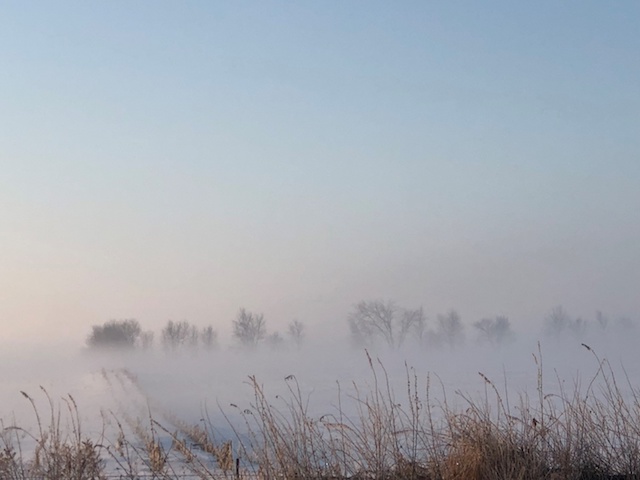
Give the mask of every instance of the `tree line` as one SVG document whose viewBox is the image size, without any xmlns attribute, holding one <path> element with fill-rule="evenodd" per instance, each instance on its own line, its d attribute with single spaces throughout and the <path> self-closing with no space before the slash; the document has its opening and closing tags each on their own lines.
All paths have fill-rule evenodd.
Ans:
<svg viewBox="0 0 640 480">
<path fill-rule="evenodd" d="M 403 307 L 392 301 L 371 300 L 358 302 L 347 315 L 348 336 L 353 346 L 360 347 L 371 347 L 382 346 L 392 349 L 399 349 L 408 344 L 431 348 L 443 347 L 456 348 L 466 344 L 469 329 L 455 309 L 435 316 L 435 322 L 429 322 L 422 307 L 413 309 Z M 284 334 L 277 331 L 269 332 L 264 315 L 240 308 L 232 324 L 232 337 L 237 346 L 246 349 L 255 349 L 262 345 L 272 349 L 301 348 L 307 334 L 305 324 L 298 320 L 290 321 Z M 564 338 L 583 339 L 589 332 L 604 333 L 615 331 L 629 334 L 638 330 L 637 322 L 625 317 L 613 320 L 598 310 L 593 321 L 571 316 L 562 306 L 556 306 L 545 316 L 542 333 L 549 338 Z M 155 336 L 153 331 L 143 331 L 138 321 L 134 319 L 110 320 L 101 325 L 94 325 L 86 341 L 88 347 L 94 349 L 109 348 L 149 350 L 154 346 Z M 185 320 L 176 322 L 170 319 L 160 331 L 159 344 L 166 351 L 174 352 L 182 350 L 214 350 L 218 348 L 218 334 L 212 325 L 198 327 Z M 514 341 L 515 335 L 509 317 L 502 315 L 480 319 L 471 324 L 471 335 L 475 342 L 496 347 Z"/>
<path fill-rule="evenodd" d="M 415 309 L 407 309 L 392 301 L 363 301 L 355 305 L 348 317 L 349 330 L 352 343 L 358 346 L 370 347 L 381 344 L 392 349 L 399 349 L 409 341 L 415 344 L 431 347 L 445 346 L 451 348 L 463 345 L 466 339 L 466 327 L 457 311 L 453 309 L 443 314 L 437 314 L 434 327 L 429 328 L 427 318 L 422 307 Z M 502 344 L 513 339 L 514 335 L 508 317 L 498 316 L 494 318 L 484 318 L 472 324 L 476 332 L 478 341 L 495 345 Z"/>
<path fill-rule="evenodd" d="M 287 328 L 286 337 L 277 331 L 269 333 L 266 324 L 263 314 L 256 314 L 241 308 L 232 323 L 232 336 L 239 346 L 248 349 L 253 349 L 263 344 L 275 349 L 291 345 L 301 348 L 305 335 L 305 325 L 298 320 L 291 321 Z M 143 331 L 137 319 L 125 319 L 123 320 L 110 320 L 101 325 L 94 325 L 86 341 L 87 346 L 93 349 L 134 349 L 149 350 L 155 345 L 155 332 L 147 330 Z M 175 352 L 182 350 L 201 350 L 210 351 L 218 348 L 218 332 L 210 325 L 203 327 L 198 327 L 185 320 L 181 321 L 175 321 L 169 320 L 162 329 L 160 333 L 160 345 L 164 351 Z"/>
</svg>

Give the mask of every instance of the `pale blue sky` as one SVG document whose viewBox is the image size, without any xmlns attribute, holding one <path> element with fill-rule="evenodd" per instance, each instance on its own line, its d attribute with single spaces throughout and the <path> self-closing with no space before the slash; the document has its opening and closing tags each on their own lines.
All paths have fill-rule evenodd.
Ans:
<svg viewBox="0 0 640 480">
<path fill-rule="evenodd" d="M 275 329 L 296 317 L 321 329 L 343 324 L 349 307 L 361 299 L 392 298 L 408 306 L 423 305 L 430 316 L 455 306 L 469 323 L 485 315 L 508 314 L 517 325 L 536 321 L 558 302 L 585 317 L 598 308 L 617 314 L 640 315 L 640 246 L 640 5 L 636 2 L 123 2 L 21 2 L 0 6 L 0 320 L 5 337 L 32 337 L 57 331 L 81 340 L 92 325 L 113 318 L 135 317 L 152 329 L 171 319 L 215 324 L 224 332 L 240 305 L 263 313 Z"/>
</svg>

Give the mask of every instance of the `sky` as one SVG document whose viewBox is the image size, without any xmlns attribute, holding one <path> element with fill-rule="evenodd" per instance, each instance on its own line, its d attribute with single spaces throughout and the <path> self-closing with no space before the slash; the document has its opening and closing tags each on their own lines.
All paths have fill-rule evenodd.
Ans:
<svg viewBox="0 0 640 480">
<path fill-rule="evenodd" d="M 318 335 L 346 331 L 347 312 L 360 300 L 391 299 L 406 307 L 423 306 L 429 319 L 454 307 L 466 322 L 500 314 L 509 316 L 515 328 L 534 328 L 556 304 L 573 314 L 591 318 L 596 310 L 640 319 L 640 4 L 632 1 L 448 2 L 273 2 L 145 1 L 129 2 L 5 2 L 0 11 L 0 342 L 83 341 L 93 325 L 112 319 L 137 318 L 145 328 L 157 330 L 170 319 L 214 326 L 224 335 L 240 307 L 263 313 L 270 329 L 281 329 L 296 317 Z"/>
</svg>

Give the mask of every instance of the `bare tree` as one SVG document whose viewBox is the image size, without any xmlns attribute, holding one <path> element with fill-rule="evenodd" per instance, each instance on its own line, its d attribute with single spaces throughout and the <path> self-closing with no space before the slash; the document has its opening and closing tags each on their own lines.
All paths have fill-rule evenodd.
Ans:
<svg viewBox="0 0 640 480">
<path fill-rule="evenodd" d="M 498 316 L 494 318 L 485 318 L 472 324 L 478 331 L 480 341 L 486 343 L 496 346 L 507 342 L 513 339 L 513 334 L 508 317 L 504 316 Z"/>
<path fill-rule="evenodd" d="M 555 306 L 547 316 L 545 320 L 545 330 L 548 336 L 556 337 L 564 333 L 568 326 L 572 321 L 570 317 L 566 312 L 562 306 Z"/>
<path fill-rule="evenodd" d="M 391 348 L 399 348 L 404 342 L 409 332 L 414 331 L 421 333 L 424 331 L 425 318 L 422 309 L 412 310 L 406 310 L 399 307 L 393 301 L 362 301 L 355 306 L 348 319 L 352 339 L 356 345 L 369 345 L 380 339 Z"/>
<path fill-rule="evenodd" d="M 288 326 L 288 333 L 291 339 L 294 343 L 298 349 L 301 348 L 305 335 L 305 325 L 297 319 L 291 322 Z"/>
<path fill-rule="evenodd" d="M 578 339 L 582 338 L 586 333 L 588 326 L 587 322 L 580 318 L 573 318 L 566 312 L 562 306 L 558 306 L 553 308 L 546 318 L 545 325 L 545 332 L 549 337 L 558 338 L 568 334 Z"/>
<path fill-rule="evenodd" d="M 134 348 L 141 333 L 141 329 L 137 320 L 133 319 L 128 319 L 124 320 L 111 320 L 106 322 L 102 325 L 93 325 L 91 334 L 87 337 L 87 346 L 94 348 Z"/>
<path fill-rule="evenodd" d="M 205 350 L 214 350 L 217 346 L 217 339 L 218 337 L 216 332 L 211 325 L 203 328 L 200 333 L 200 340 L 202 345 Z"/>
<path fill-rule="evenodd" d="M 385 343 L 391 348 L 395 348 L 394 325 L 398 309 L 395 303 L 390 301 L 385 303 L 381 301 L 362 301 L 356 305 L 354 310 L 349 316 L 348 320 L 353 341 L 358 344 L 365 345 L 370 345 L 378 338 L 382 338 Z"/>
<path fill-rule="evenodd" d="M 426 319 L 422 307 L 414 310 L 403 310 L 400 323 L 400 328 L 398 342 L 398 346 L 401 346 L 405 341 L 409 333 L 413 332 L 416 335 L 418 342 L 421 342 L 424 336 L 426 325 Z"/>
<path fill-rule="evenodd" d="M 249 312 L 242 307 L 233 323 L 233 337 L 237 339 L 240 344 L 245 347 L 254 348 L 263 340 L 264 340 L 267 334 L 266 325 L 263 314 L 256 314 Z"/>
<path fill-rule="evenodd" d="M 197 346 L 198 338 L 198 331 L 196 327 L 185 321 L 174 322 L 170 320 L 163 329 L 161 333 L 163 347 L 168 350 L 176 350 L 180 348 Z"/>
<path fill-rule="evenodd" d="M 463 343 L 464 343 L 464 326 L 458 313 L 454 310 L 450 310 L 447 314 L 437 316 L 437 328 L 435 335 L 438 342 L 447 344 L 451 348 L 453 348 Z"/>
</svg>

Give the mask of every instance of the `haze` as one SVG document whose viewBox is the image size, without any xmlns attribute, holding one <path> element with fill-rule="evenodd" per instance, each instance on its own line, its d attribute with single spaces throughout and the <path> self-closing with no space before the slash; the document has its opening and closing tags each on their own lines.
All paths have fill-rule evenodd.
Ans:
<svg viewBox="0 0 640 480">
<path fill-rule="evenodd" d="M 303 2 L 107 2 L 17 2 L 3 5 L 0 20 L 0 316 L 3 344 L 69 343 L 81 348 L 92 326 L 111 319 L 134 318 L 157 332 L 168 319 L 213 325 L 228 340 L 231 321 L 241 306 L 263 314 L 274 330 L 298 317 L 317 335 L 347 334 L 346 318 L 353 305 L 364 299 L 392 299 L 411 308 L 423 306 L 429 317 L 455 307 L 467 323 L 498 314 L 507 315 L 517 330 L 537 329 L 548 309 L 561 304 L 575 316 L 592 317 L 596 310 L 638 319 L 640 274 L 640 5 L 635 2 L 488 2 Z"/>
</svg>

